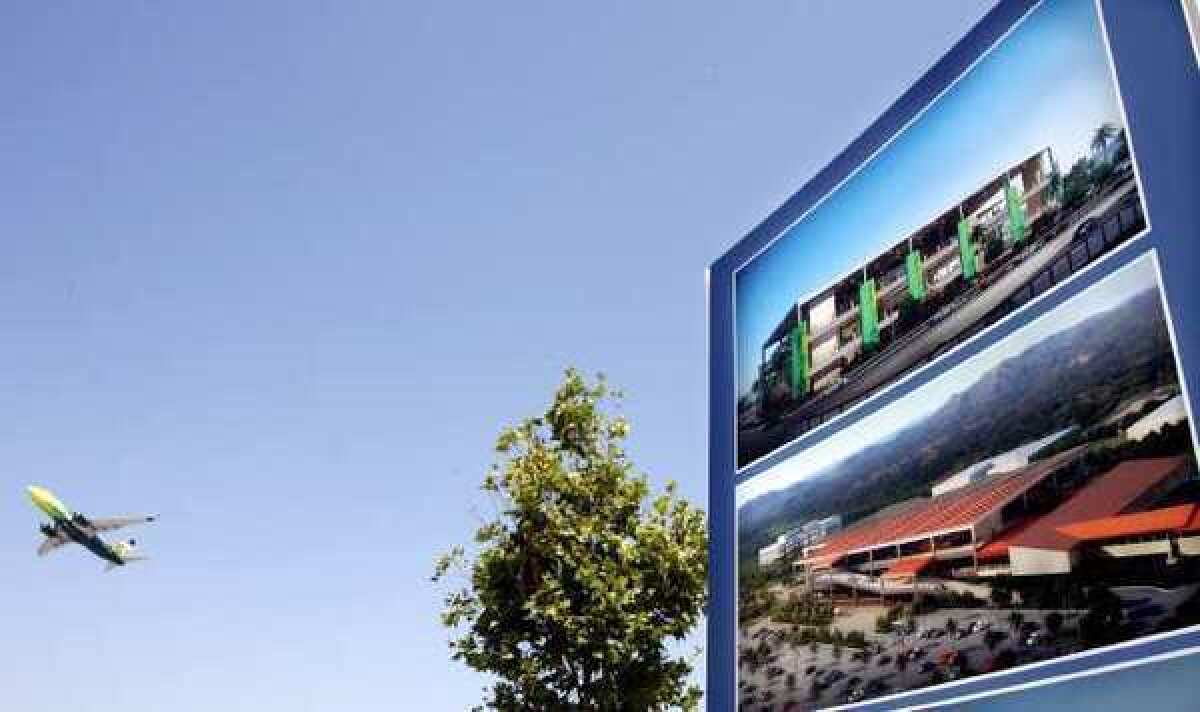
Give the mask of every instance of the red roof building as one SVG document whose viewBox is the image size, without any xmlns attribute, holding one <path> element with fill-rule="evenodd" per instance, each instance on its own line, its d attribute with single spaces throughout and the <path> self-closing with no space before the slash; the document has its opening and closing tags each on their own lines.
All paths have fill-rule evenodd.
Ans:
<svg viewBox="0 0 1200 712">
<path fill-rule="evenodd" d="M 1200 533 L 1200 504 L 1184 504 L 1175 506 L 1135 513 L 1095 519 L 1064 526 L 1058 529 L 1061 533 L 1081 542 L 1110 540 L 1144 536 L 1162 533 L 1185 535 Z"/>
<path fill-rule="evenodd" d="M 1195 511 L 1173 508 L 1169 514 L 1164 511 L 1130 514 L 1176 482 L 1185 471 L 1186 459 L 1182 456 L 1128 461 L 1095 478 L 1048 514 L 1015 526 L 994 539 L 978 551 L 980 561 L 1008 557 L 1013 575 L 1067 573 L 1075 563 L 1075 550 L 1082 540 L 1120 536 L 1122 531 L 1154 532 L 1172 528 L 1168 525 L 1188 526 Z"/>
<path fill-rule="evenodd" d="M 1082 455 L 1083 447 L 1078 447 L 1009 473 L 1000 474 L 935 497 L 912 500 L 886 509 L 830 537 L 820 544 L 807 550 L 806 567 L 816 569 L 843 566 L 868 570 L 886 569 L 893 576 L 911 576 L 926 568 L 934 559 L 973 554 L 976 541 L 1000 527 L 1000 510 Z"/>
</svg>

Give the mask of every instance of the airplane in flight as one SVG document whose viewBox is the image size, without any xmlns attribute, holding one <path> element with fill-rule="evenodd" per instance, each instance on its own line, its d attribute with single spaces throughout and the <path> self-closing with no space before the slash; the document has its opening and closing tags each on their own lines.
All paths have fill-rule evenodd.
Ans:
<svg viewBox="0 0 1200 712">
<path fill-rule="evenodd" d="M 135 539 L 110 544 L 98 535 L 103 532 L 113 531 L 128 526 L 156 521 L 154 516 L 128 516 L 93 519 L 68 509 L 50 490 L 32 484 L 26 489 L 34 505 L 50 519 L 50 523 L 43 523 L 39 531 L 46 537 L 37 550 L 38 556 L 43 556 L 69 543 L 77 543 L 107 562 L 106 572 L 130 562 L 146 559 L 136 549 Z"/>
</svg>

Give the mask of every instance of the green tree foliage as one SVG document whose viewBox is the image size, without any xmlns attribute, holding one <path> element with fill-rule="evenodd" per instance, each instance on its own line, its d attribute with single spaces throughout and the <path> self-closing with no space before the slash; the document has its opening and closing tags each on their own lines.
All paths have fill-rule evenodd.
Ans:
<svg viewBox="0 0 1200 712">
<path fill-rule="evenodd" d="M 680 498 L 673 483 L 651 500 L 647 479 L 635 471 L 622 446 L 628 434 L 628 422 L 610 414 L 614 399 L 601 377 L 595 384 L 570 369 L 545 413 L 503 431 L 497 442 L 498 461 L 487 474 L 481 488 L 500 503 L 497 516 L 477 529 L 473 561 L 460 546 L 438 559 L 433 581 L 445 581 L 456 570 L 468 579 L 447 594 L 441 620 L 455 635 L 450 644 L 454 658 L 496 679 L 484 704 L 497 710 L 697 710 L 702 693 L 688 682 L 693 663 L 671 655 L 667 643 L 684 638 L 698 621 L 706 601 L 707 550 L 704 513 Z"/>
<path fill-rule="evenodd" d="M 1070 210 L 1082 205 L 1092 187 L 1092 178 L 1093 164 L 1092 160 L 1085 156 L 1078 159 L 1071 167 L 1062 182 L 1062 204 L 1065 209 Z"/>
<path fill-rule="evenodd" d="M 1060 194 L 1064 208 L 1072 209 L 1083 204 L 1088 196 L 1090 191 L 1108 181 L 1112 176 L 1114 164 L 1129 157 L 1128 146 L 1125 131 L 1111 123 L 1106 123 L 1094 129 L 1089 144 L 1089 155 L 1082 156 L 1073 164 L 1065 177 L 1061 178 Z"/>
<path fill-rule="evenodd" d="M 739 623 L 747 623 L 768 614 L 778 606 L 776 596 L 765 588 L 752 588 L 743 586 L 739 593 L 739 604 L 738 609 Z"/>
<path fill-rule="evenodd" d="M 780 623 L 787 623 L 816 626 L 827 626 L 833 621 L 833 605 L 830 599 L 819 599 L 809 595 L 792 594 L 785 602 L 777 605 L 772 613 L 773 620 Z"/>
</svg>

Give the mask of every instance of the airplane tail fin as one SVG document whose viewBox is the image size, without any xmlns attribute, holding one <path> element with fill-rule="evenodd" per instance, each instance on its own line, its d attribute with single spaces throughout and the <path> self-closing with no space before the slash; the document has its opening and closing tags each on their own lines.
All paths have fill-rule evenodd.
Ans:
<svg viewBox="0 0 1200 712">
<path fill-rule="evenodd" d="M 114 551 L 121 560 L 123 564 L 146 560 L 148 557 L 140 553 L 137 549 L 135 540 L 131 539 L 126 542 L 119 542 L 113 546 Z M 117 568 L 117 564 L 110 562 L 106 566 L 105 571 L 107 572 Z"/>
</svg>

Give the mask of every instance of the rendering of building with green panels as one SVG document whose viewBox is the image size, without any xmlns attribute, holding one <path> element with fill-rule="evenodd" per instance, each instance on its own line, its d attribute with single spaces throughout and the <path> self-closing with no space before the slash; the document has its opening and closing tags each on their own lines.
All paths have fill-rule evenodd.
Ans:
<svg viewBox="0 0 1200 712">
<path fill-rule="evenodd" d="M 818 294 L 800 298 L 762 346 L 757 392 L 760 404 L 769 407 L 802 401 L 838 385 L 859 365 L 903 338 L 963 293 L 980 285 L 992 268 L 999 267 L 1028 243 L 1034 230 L 1056 205 L 1049 178 L 1058 169 L 1048 147 L 1013 165 L 909 235 L 899 235 L 891 247 Z"/>
</svg>

